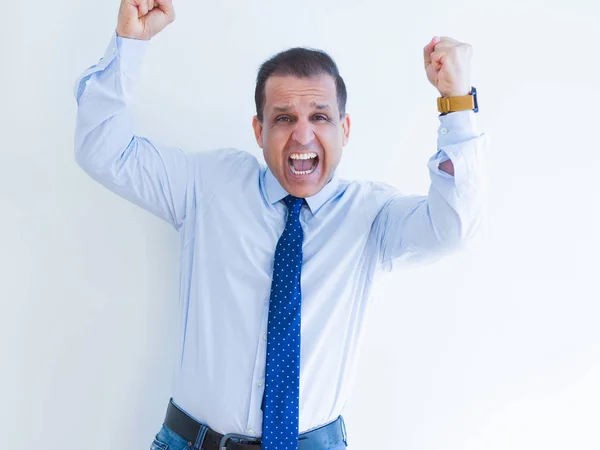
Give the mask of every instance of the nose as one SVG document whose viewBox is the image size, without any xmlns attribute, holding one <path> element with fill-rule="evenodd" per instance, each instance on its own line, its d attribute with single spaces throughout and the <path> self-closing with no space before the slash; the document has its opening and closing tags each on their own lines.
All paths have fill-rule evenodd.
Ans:
<svg viewBox="0 0 600 450">
<path fill-rule="evenodd" d="M 302 119 L 298 119 L 295 124 L 292 135 L 292 139 L 304 146 L 307 146 L 314 138 L 314 133 L 313 128 L 309 121 Z"/>
</svg>

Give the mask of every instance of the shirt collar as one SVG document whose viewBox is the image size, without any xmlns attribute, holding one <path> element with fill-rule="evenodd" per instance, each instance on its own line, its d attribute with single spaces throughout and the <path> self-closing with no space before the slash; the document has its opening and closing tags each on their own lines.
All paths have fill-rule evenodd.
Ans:
<svg viewBox="0 0 600 450">
<path fill-rule="evenodd" d="M 337 189 L 340 179 L 335 171 L 331 180 L 318 192 L 314 195 L 305 199 L 313 215 L 318 211 L 323 204 L 333 196 Z M 267 200 L 271 206 L 286 197 L 289 193 L 284 189 L 274 175 L 267 166 L 264 174 L 265 188 Z"/>
</svg>

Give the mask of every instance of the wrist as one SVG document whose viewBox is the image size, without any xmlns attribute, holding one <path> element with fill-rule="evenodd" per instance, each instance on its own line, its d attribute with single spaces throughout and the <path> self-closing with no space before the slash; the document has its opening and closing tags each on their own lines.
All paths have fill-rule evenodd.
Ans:
<svg viewBox="0 0 600 450">
<path fill-rule="evenodd" d="M 115 30 L 116 36 L 122 38 L 126 39 L 145 40 L 149 40 L 149 38 L 145 39 L 139 35 L 131 34 L 128 33 L 123 30 L 119 27 L 118 26 Z"/>
<path fill-rule="evenodd" d="M 466 90 L 462 90 L 452 91 L 448 93 L 444 93 L 440 92 L 441 97 L 447 98 L 452 97 L 457 97 L 469 95 L 471 92 L 470 88 Z"/>
<path fill-rule="evenodd" d="M 452 112 L 467 110 L 471 110 L 478 113 L 478 104 L 476 88 L 472 86 L 470 91 L 463 95 L 453 95 L 456 94 L 464 94 L 460 91 L 455 91 L 447 92 L 437 99 L 438 111 L 443 115 Z"/>
</svg>

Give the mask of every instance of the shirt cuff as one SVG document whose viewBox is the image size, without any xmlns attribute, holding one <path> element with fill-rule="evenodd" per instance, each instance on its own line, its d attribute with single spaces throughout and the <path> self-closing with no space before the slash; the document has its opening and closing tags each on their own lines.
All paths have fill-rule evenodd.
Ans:
<svg viewBox="0 0 600 450">
<path fill-rule="evenodd" d="M 149 40 L 144 40 L 128 38 L 117 36 L 115 31 L 114 36 L 116 48 L 118 53 L 120 62 L 120 68 L 122 73 L 137 74 L 140 72 L 141 66 L 149 44 Z"/>
<path fill-rule="evenodd" d="M 442 116 L 438 116 L 440 123 L 438 130 L 438 147 L 442 147 L 458 143 L 475 137 L 480 134 L 477 126 L 475 114 L 474 110 L 464 110 L 450 113 Z"/>
<path fill-rule="evenodd" d="M 439 163 L 444 162 L 450 159 L 448 155 L 443 149 L 448 146 L 463 142 L 476 137 L 480 134 L 477 126 L 475 114 L 474 110 L 462 110 L 438 116 L 440 123 L 438 130 L 438 151 L 434 157 L 440 158 Z"/>
</svg>

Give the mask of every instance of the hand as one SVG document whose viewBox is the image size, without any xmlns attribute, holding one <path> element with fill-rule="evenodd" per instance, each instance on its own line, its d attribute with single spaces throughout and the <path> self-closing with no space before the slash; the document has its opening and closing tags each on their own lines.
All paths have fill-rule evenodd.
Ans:
<svg viewBox="0 0 600 450">
<path fill-rule="evenodd" d="M 161 31 L 170 23 L 175 20 L 175 15 L 172 3 L 172 0 L 121 0 L 116 31 L 117 35 L 121 37 L 144 40 L 148 40 Z"/>
<path fill-rule="evenodd" d="M 463 96 L 469 94 L 471 89 L 470 78 L 472 47 L 470 44 L 460 42 L 448 37 L 442 36 L 434 36 L 430 42 L 424 48 L 424 54 L 425 68 L 428 79 L 438 90 L 443 97 Z"/>
</svg>

